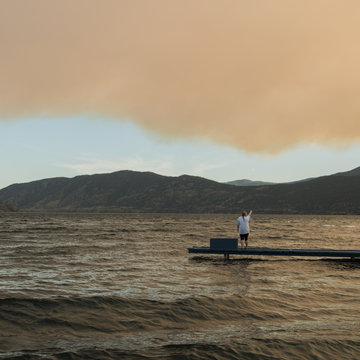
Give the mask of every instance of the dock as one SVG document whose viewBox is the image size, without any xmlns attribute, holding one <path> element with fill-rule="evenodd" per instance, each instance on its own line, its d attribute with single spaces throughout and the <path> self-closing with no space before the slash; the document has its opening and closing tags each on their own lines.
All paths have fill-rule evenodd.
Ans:
<svg viewBox="0 0 360 360">
<path fill-rule="evenodd" d="M 188 252 L 194 254 L 223 254 L 226 261 L 229 260 L 230 255 L 243 255 L 247 256 L 251 255 L 266 256 L 286 256 L 290 257 L 294 256 L 301 257 L 319 257 L 342 258 L 352 258 L 350 259 L 360 258 L 360 250 L 344 250 L 322 249 L 284 249 L 262 248 L 257 248 L 249 247 L 245 249 L 238 248 L 238 239 L 226 238 L 218 238 L 214 239 L 210 239 L 210 247 L 196 247 L 188 248 Z"/>
</svg>

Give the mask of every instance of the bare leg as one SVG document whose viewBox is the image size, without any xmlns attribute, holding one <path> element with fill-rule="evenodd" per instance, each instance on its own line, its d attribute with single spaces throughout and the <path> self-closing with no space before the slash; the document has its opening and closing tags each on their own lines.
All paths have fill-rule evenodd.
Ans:
<svg viewBox="0 0 360 360">
<path fill-rule="evenodd" d="M 241 249 L 245 248 L 244 247 L 244 240 L 241 239 Z"/>
<path fill-rule="evenodd" d="M 245 248 L 249 247 L 248 246 L 248 240 L 245 240 Z"/>
</svg>

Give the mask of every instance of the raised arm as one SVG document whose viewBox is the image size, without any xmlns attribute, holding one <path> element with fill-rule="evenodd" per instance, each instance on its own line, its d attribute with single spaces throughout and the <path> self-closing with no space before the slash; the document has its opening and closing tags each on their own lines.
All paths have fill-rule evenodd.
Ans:
<svg viewBox="0 0 360 360">
<path fill-rule="evenodd" d="M 252 209 L 249 213 L 249 216 L 253 215 L 252 214 Z"/>
</svg>

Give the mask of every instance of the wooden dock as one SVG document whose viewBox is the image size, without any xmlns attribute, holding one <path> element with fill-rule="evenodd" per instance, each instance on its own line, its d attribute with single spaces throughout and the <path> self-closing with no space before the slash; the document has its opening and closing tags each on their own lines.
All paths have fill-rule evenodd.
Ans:
<svg viewBox="0 0 360 360">
<path fill-rule="evenodd" d="M 282 249 L 260 248 L 252 248 L 231 250 L 223 249 L 212 249 L 209 247 L 193 247 L 188 249 L 188 253 L 205 254 L 223 254 L 225 258 L 229 259 L 229 255 L 247 255 L 270 256 L 291 256 L 314 257 L 322 257 L 355 258 L 360 258 L 360 250 L 341 250 L 319 249 Z"/>
<path fill-rule="evenodd" d="M 188 248 L 188 252 L 194 254 L 223 254 L 225 259 L 228 260 L 230 255 L 243 255 L 250 256 L 248 255 L 269 256 L 287 256 L 310 257 L 319 257 L 342 258 L 352 258 L 350 259 L 360 258 L 360 250 L 344 250 L 322 249 L 284 249 L 262 248 L 254 248 L 250 247 L 246 249 L 237 248 L 237 239 L 227 238 L 217 238 L 215 239 L 210 239 L 210 247 L 196 247 Z"/>
</svg>

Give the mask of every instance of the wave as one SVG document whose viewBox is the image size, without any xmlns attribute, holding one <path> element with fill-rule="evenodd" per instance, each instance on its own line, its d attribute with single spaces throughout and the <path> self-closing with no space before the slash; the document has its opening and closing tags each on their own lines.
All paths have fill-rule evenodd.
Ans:
<svg viewBox="0 0 360 360">
<path fill-rule="evenodd" d="M 59 231 L 68 230 L 68 228 L 64 226 L 37 226 L 33 227 L 29 227 L 23 230 L 26 231 Z"/>
<path fill-rule="evenodd" d="M 208 296 L 196 296 L 168 301 L 161 301 L 157 299 L 127 298 L 116 296 L 34 298 L 10 297 L 0 299 L 0 327 L 3 341 L 0 345 L 0 358 L 19 359 L 154 359 L 276 359 L 324 359 L 334 358 L 349 359 L 360 350 L 360 343 L 346 337 L 346 342 L 341 341 L 343 329 L 349 329 L 354 326 L 354 335 L 358 328 L 349 321 L 342 323 L 334 320 L 334 324 L 319 322 L 317 316 L 328 318 L 328 314 L 320 311 L 324 300 L 317 294 L 317 302 L 309 303 L 309 309 L 305 315 L 302 306 L 295 306 L 300 301 L 295 294 L 273 291 L 269 297 L 258 298 L 247 295 L 212 298 Z M 317 336 L 317 341 L 308 340 L 315 329 Z M 352 315 L 345 310 L 341 318 Z M 335 294 L 334 302 L 340 302 Z"/>
<path fill-rule="evenodd" d="M 21 326 L 25 318 L 33 327 L 46 325 L 53 326 L 86 327 L 91 317 L 91 328 L 96 328 L 102 331 L 111 331 L 115 329 L 119 331 L 138 330 L 172 327 L 181 323 L 184 324 L 199 323 L 199 321 L 221 321 L 239 319 L 258 319 L 266 316 L 266 309 L 262 311 L 263 315 L 259 316 L 255 310 L 262 306 L 261 301 L 248 299 L 241 297 L 232 297 L 219 299 L 206 297 L 193 297 L 170 302 L 146 299 L 110 297 L 100 297 L 56 298 L 6 298 L 0 300 L 0 323 L 8 321 Z"/>
<path fill-rule="evenodd" d="M 245 297 L 232 296 L 227 298 L 193 297 L 168 302 L 155 300 L 108 297 L 48 298 L 44 299 L 22 298 L 6 298 L 0 300 L 0 326 L 5 336 L 17 333 L 24 334 L 31 328 L 33 332 L 56 331 L 65 333 L 70 330 L 77 333 L 92 332 L 112 333 L 117 332 L 123 333 L 184 328 L 206 326 L 211 323 L 221 322 L 248 321 L 262 321 L 269 319 L 283 322 L 289 314 L 282 314 L 279 308 L 286 308 L 286 304 L 268 298 L 264 307 L 263 299 L 253 299 Z M 11 327 L 7 326 L 11 322 Z"/>
<path fill-rule="evenodd" d="M 155 346 L 147 348 L 135 349 L 129 350 L 116 347 L 92 347 L 72 349 L 68 351 L 60 348 L 47 348 L 36 351 L 28 349 L 16 352 L 11 352 L 0 354 L 2 359 L 10 359 L 14 360 L 27 359 L 31 360 L 46 359 L 60 360 L 65 359 L 110 360 L 118 359 L 127 360 L 151 360 L 162 359 L 166 360 L 181 359 L 202 360 L 206 359 L 221 360 L 237 359 L 248 360 L 285 360 L 289 359 L 298 360 L 304 360 L 315 359 L 319 360 L 338 359 L 346 360 L 356 359 L 360 349 L 360 342 L 352 340 L 337 341 L 333 340 L 315 340 L 309 341 L 291 340 L 293 341 L 279 340 L 253 339 L 249 341 L 242 341 L 241 337 L 237 342 L 221 344 L 197 343 L 189 342 L 185 344 L 170 344 L 163 346 Z"/>
<path fill-rule="evenodd" d="M 205 343 L 199 344 L 193 344 L 169 345 L 150 351 L 134 353 L 122 353 L 122 359 L 154 359 L 158 358 L 165 359 L 192 359 L 197 360 L 203 359 L 226 360 L 231 359 L 254 360 L 273 360 L 290 359 L 299 360 L 316 359 L 320 360 L 340 358 L 343 359 L 352 359 L 356 357 L 360 348 L 360 342 L 356 341 L 347 341 L 343 342 L 337 341 L 310 341 L 304 342 L 300 341 L 262 340 L 258 339 L 242 343 L 240 338 L 238 343 L 221 345 L 209 344 Z"/>
</svg>

